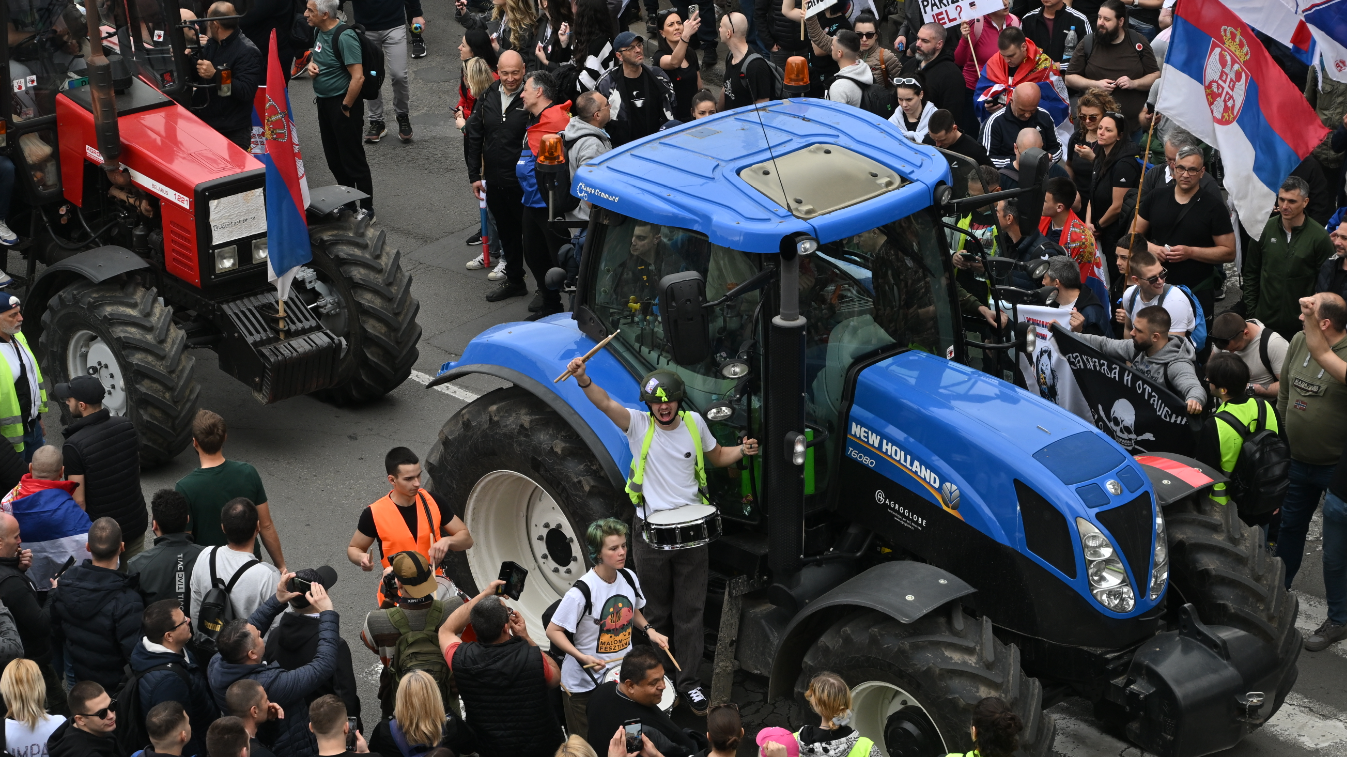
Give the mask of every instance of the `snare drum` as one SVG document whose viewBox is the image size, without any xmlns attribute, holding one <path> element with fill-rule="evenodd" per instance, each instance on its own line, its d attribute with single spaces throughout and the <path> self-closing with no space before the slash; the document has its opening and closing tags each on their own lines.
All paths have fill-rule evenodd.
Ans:
<svg viewBox="0 0 1347 757">
<path fill-rule="evenodd" d="M 662 712 L 667 713 L 672 710 L 677 697 L 672 680 L 666 675 L 664 679 L 665 687 L 657 707 Z M 602 683 L 619 682 L 619 673 L 621 666 L 621 661 L 617 660 L 606 669 L 602 678 Z"/>
<path fill-rule="evenodd" d="M 714 506 L 698 504 L 650 513 L 643 527 L 644 538 L 651 547 L 661 550 L 689 549 L 705 545 L 721 537 L 723 533 L 720 512 Z"/>
</svg>

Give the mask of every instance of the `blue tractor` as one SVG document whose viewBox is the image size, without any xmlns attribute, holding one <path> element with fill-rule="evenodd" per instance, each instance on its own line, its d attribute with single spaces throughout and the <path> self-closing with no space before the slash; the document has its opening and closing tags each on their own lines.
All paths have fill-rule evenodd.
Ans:
<svg viewBox="0 0 1347 757">
<path fill-rule="evenodd" d="M 1055 724 L 1042 709 L 1067 697 L 1084 697 L 1113 732 L 1162 757 L 1197 757 L 1229 747 L 1269 720 L 1294 684 L 1299 646 L 1296 599 L 1283 588 L 1283 567 L 1229 508 L 1207 496 L 1219 474 L 1186 457 L 1133 456 L 1091 424 L 970 363 L 1023 352 L 1029 336 L 1009 328 L 982 341 L 962 321 L 949 240 L 962 238 L 958 218 L 997 196 L 969 197 L 972 160 L 903 140 L 889 124 L 856 108 L 817 100 L 787 99 L 699 120 L 616 149 L 577 170 L 571 191 L 593 205 L 571 313 L 487 329 L 434 382 L 482 373 L 510 383 L 468 404 L 447 421 L 426 461 L 433 488 L 466 522 L 478 544 L 449 558 L 452 578 L 470 593 L 496 577 L 502 561 L 513 560 L 532 572 L 520 605 L 532 627 L 588 567 L 580 537 L 591 520 L 634 513 L 623 486 L 631 457 L 626 437 L 587 400 L 575 381 L 552 382 L 568 361 L 618 331 L 587 371 L 610 395 L 638 409 L 638 378 L 657 367 L 676 371 L 687 385 L 687 405 L 704 414 L 722 444 L 750 434 L 764 443 L 759 459 L 711 472 L 708 487 L 725 531 L 710 547 L 707 650 L 715 655 L 713 699 L 726 697 L 735 667 L 768 678 L 770 697 L 801 696 L 812 674 L 831 669 L 853 686 L 856 727 L 894 757 L 923 757 L 970 749 L 969 712 L 985 696 L 1005 698 L 1023 720 L 1022 755 L 1050 755 Z M 1021 155 L 1023 190 L 1008 191 L 1031 223 L 1038 219 L 1046 155 Z"/>
</svg>

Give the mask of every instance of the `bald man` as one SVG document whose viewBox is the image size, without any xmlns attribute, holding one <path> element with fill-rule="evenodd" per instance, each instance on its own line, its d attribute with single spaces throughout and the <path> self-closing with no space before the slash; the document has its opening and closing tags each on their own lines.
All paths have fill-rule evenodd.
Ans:
<svg viewBox="0 0 1347 757">
<path fill-rule="evenodd" d="M 252 136 L 252 115 L 257 88 L 262 84 L 262 54 L 247 37 L 238 32 L 238 21 L 227 17 L 238 15 L 234 6 L 228 2 L 216 2 L 208 9 L 206 31 L 207 40 L 198 58 L 193 78 L 198 84 L 215 85 L 211 88 L 196 91 L 190 104 L 195 114 L 234 144 L 245 150 L 249 149 Z M 221 71 L 229 71 L 230 83 L 225 87 Z"/>
<path fill-rule="evenodd" d="M 749 55 L 749 47 L 747 41 L 748 21 L 744 13 L 732 12 L 722 17 L 719 27 L 721 40 L 725 43 L 729 51 L 726 62 L 725 81 L 729 83 L 723 90 L 720 105 L 720 111 L 765 102 L 774 96 L 775 78 L 768 63 L 760 57 L 749 62 L 747 71 L 742 70 L 744 59 Z"/>
<path fill-rule="evenodd" d="M 0 512 L 0 602 L 13 613 L 24 649 L 24 656 L 38 663 L 46 683 L 49 711 L 68 713 L 65 703 L 64 689 L 51 667 L 51 628 L 49 615 L 39 602 L 35 589 L 26 572 L 32 560 L 31 550 L 23 549 L 19 523 L 11 514 Z"/>
<path fill-rule="evenodd" d="M 35 451 L 28 474 L 23 475 L 18 485 L 0 501 L 0 506 L 9 510 L 18 521 L 20 528 L 43 541 L 29 541 L 27 546 L 32 553 L 32 563 L 27 572 L 29 578 L 41 592 L 50 588 L 50 581 L 70 557 L 81 561 L 87 556 L 86 543 L 91 521 L 72 495 L 78 484 L 64 480 L 64 463 L 61 448 L 47 444 Z"/>
<path fill-rule="evenodd" d="M 1063 149 L 1056 135 L 1054 123 L 1048 112 L 1039 106 L 1041 93 L 1036 83 L 1021 83 L 1014 88 L 1009 106 L 992 114 L 983 126 L 982 141 L 994 165 L 999 169 L 1013 166 L 1016 154 L 1015 145 L 1023 129 L 1034 129 L 1041 135 L 1043 148 L 1056 162 L 1063 158 Z"/>
<path fill-rule="evenodd" d="M 1018 133 L 1014 145 L 1014 156 L 1011 165 L 999 169 L 1002 190 L 1021 187 L 1020 176 L 1020 156 L 1027 150 L 1031 148 L 1044 149 L 1044 143 L 1041 133 L 1036 128 L 1024 128 Z M 1070 178 L 1064 168 L 1059 164 L 1054 162 L 1050 165 L 1045 179 L 1059 177 Z"/>
</svg>

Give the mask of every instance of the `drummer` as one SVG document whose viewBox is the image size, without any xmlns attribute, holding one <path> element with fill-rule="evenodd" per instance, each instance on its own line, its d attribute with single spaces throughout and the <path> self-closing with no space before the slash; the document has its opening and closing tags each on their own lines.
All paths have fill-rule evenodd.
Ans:
<svg viewBox="0 0 1347 757">
<path fill-rule="evenodd" d="M 652 513 L 690 506 L 710 504 L 706 494 L 705 462 L 723 468 L 759 451 L 757 440 L 748 439 L 736 447 L 720 446 L 699 413 L 679 409 L 685 393 L 683 380 L 671 370 L 657 370 L 646 375 L 640 383 L 640 399 L 650 410 L 644 413 L 624 407 L 586 376 L 584 361 L 577 357 L 567 366 L 591 402 L 625 432 L 633 457 L 626 490 L 636 508 L 635 531 L 640 534 L 645 519 Z M 640 537 L 633 539 L 635 570 L 645 594 L 644 614 L 655 628 L 672 631 L 672 648 L 677 664 L 665 667 L 675 673 L 675 689 L 695 715 L 705 716 L 710 702 L 701 687 L 699 671 L 704 646 L 703 614 L 708 585 L 708 546 L 670 550 L 656 550 Z"/>
<path fill-rule="evenodd" d="M 568 654 L 561 666 L 567 733 L 584 735 L 588 733 L 587 704 L 593 690 L 610 672 L 615 673 L 620 662 L 630 650 L 633 630 L 646 634 L 651 643 L 662 648 L 668 648 L 668 638 L 650 627 L 640 609 L 646 604 L 638 579 L 626 567 L 628 526 L 617 518 L 606 518 L 590 524 L 586 533 L 586 546 L 593 566 L 563 597 L 545 631 L 553 646 Z"/>
</svg>

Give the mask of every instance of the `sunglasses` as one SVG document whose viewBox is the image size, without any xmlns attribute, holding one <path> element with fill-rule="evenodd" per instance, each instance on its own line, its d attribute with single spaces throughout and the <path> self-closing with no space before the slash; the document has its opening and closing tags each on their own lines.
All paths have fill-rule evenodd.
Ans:
<svg viewBox="0 0 1347 757">
<path fill-rule="evenodd" d="M 107 718 L 109 714 L 115 707 L 117 700 L 115 699 L 111 699 L 108 706 L 91 713 L 75 713 L 76 715 L 86 717 L 96 718 L 101 720 Z"/>
<path fill-rule="evenodd" d="M 1140 280 L 1147 282 L 1153 286 L 1158 284 L 1160 282 L 1166 280 L 1168 272 L 1164 267 L 1158 274 Z"/>
<path fill-rule="evenodd" d="M 1211 337 L 1211 341 L 1215 347 L 1221 350 L 1226 350 L 1230 340 Z"/>
<path fill-rule="evenodd" d="M 862 39 L 872 39 L 877 36 L 877 32 L 857 32 L 858 37 Z"/>
<path fill-rule="evenodd" d="M 902 86 L 911 88 L 917 91 L 922 91 L 923 88 L 921 82 L 914 78 L 899 78 L 894 80 L 895 87 Z"/>
<path fill-rule="evenodd" d="M 1081 114 L 1081 120 L 1088 122 L 1094 122 L 1099 120 L 1103 117 L 1099 114 Z"/>
</svg>

